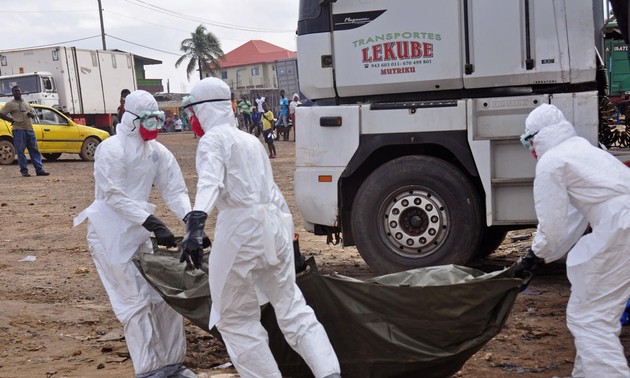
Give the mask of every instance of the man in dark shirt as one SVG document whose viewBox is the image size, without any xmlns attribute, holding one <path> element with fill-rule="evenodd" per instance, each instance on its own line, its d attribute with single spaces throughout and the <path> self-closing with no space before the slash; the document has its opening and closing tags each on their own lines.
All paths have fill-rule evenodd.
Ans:
<svg viewBox="0 0 630 378">
<path fill-rule="evenodd" d="M 0 119 L 6 120 L 12 124 L 13 136 L 13 141 L 18 158 L 18 162 L 22 176 L 27 177 L 31 176 L 28 170 L 28 161 L 24 152 L 26 148 L 36 172 L 36 176 L 46 176 L 50 174 L 44 170 L 42 163 L 42 157 L 39 151 L 35 134 L 33 128 L 31 119 L 36 117 L 29 103 L 22 99 L 22 93 L 19 85 L 12 88 L 13 99 L 6 103 L 0 111 Z"/>
<path fill-rule="evenodd" d="M 117 121 L 119 124 L 122 120 L 122 117 L 125 111 L 125 106 L 124 108 L 125 100 L 126 96 L 131 93 L 129 89 L 123 89 L 121 92 L 120 103 L 119 107 L 117 109 Z M 112 134 L 115 134 L 115 129 L 114 129 Z"/>
</svg>

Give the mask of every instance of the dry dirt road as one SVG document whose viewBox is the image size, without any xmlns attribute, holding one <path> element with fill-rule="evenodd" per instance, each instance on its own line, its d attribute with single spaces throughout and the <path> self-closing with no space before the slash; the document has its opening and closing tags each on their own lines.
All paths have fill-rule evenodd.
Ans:
<svg viewBox="0 0 630 378">
<path fill-rule="evenodd" d="M 122 328 L 115 318 L 87 248 L 85 224 L 72 228 L 72 218 L 93 201 L 93 163 L 78 160 L 78 156 L 64 154 L 58 161 L 44 163 L 51 176 L 22 178 L 16 165 L 0 166 L 0 377 L 133 377 L 133 370 L 122 335 Z M 456 377 L 562 377 L 570 375 L 574 353 L 571 337 L 565 325 L 565 309 L 569 288 L 562 265 L 553 265 L 535 278 L 527 291 L 520 294 L 504 330 L 467 362 Z M 295 144 L 291 142 L 277 142 L 278 158 L 272 161 L 275 178 L 293 211 L 302 250 L 306 256 L 314 256 L 323 273 L 336 271 L 345 275 L 364 278 L 372 274 L 354 248 L 326 245 L 324 239 L 307 234 L 301 226 L 301 218 L 295 207 L 293 177 Z M 233 369 L 213 369 L 230 361 L 223 346 L 211 336 L 187 323 L 188 350 L 185 363 L 202 376 L 231 373 Z M 174 153 L 180 164 L 193 199 L 196 181 L 194 158 L 197 141 L 190 133 L 162 134 L 158 139 Z M 500 250 L 476 266 L 495 268 L 509 265 L 528 248 L 529 239 L 518 240 L 520 235 L 527 235 L 532 230 L 524 230 L 509 234 Z M 151 201 L 158 205 L 157 214 L 179 235 L 184 231 L 184 224 L 167 210 L 158 193 L 154 191 Z M 629 345 L 628 330 L 623 329 L 624 344 Z M 208 221 L 208 234 L 212 236 L 213 220 Z"/>
</svg>

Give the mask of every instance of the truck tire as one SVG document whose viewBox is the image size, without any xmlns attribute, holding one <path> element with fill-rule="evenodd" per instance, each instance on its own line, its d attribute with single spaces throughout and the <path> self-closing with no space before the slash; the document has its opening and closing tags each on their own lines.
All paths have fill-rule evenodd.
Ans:
<svg viewBox="0 0 630 378">
<path fill-rule="evenodd" d="M 482 204 L 479 195 L 467 177 L 458 169 L 446 161 L 428 156 L 406 156 L 386 163 L 371 173 L 360 187 L 354 200 L 351 216 L 353 234 L 358 251 L 371 269 L 379 273 L 388 273 L 422 267 L 446 264 L 464 264 L 474 257 L 484 230 Z"/>
<path fill-rule="evenodd" d="M 42 155 L 46 160 L 53 161 L 57 160 L 61 155 L 61 153 L 42 153 Z"/>
<path fill-rule="evenodd" d="M 506 236 L 508 231 L 504 228 L 494 227 L 486 227 L 483 233 L 482 239 L 478 250 L 475 257 L 482 258 L 487 257 L 493 253 L 503 242 Z"/>
<path fill-rule="evenodd" d="M 85 139 L 82 145 L 81 150 L 79 154 L 81 159 L 85 161 L 94 161 L 94 156 L 97 146 L 101 143 L 98 139 L 93 137 L 89 137 Z"/>
<path fill-rule="evenodd" d="M 13 163 L 16 155 L 16 151 L 14 145 L 8 140 L 0 140 L 0 165 L 9 165 Z"/>
</svg>

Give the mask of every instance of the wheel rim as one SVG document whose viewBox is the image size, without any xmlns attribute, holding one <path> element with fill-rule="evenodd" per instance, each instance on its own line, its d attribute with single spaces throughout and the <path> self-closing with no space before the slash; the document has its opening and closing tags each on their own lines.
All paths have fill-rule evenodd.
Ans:
<svg viewBox="0 0 630 378">
<path fill-rule="evenodd" d="M 419 187 L 406 187 L 393 192 L 387 197 L 379 211 L 380 230 L 391 250 L 395 253 L 406 258 L 421 258 L 432 254 L 442 245 L 448 232 L 448 214 L 443 200 L 437 195 Z"/>
<path fill-rule="evenodd" d="M 85 150 L 86 154 L 89 158 L 93 158 L 95 154 L 96 149 L 98 145 L 98 142 L 90 141 L 89 140 L 86 144 L 86 148 Z"/>
<path fill-rule="evenodd" d="M 6 144 L 2 143 L 4 144 L 0 144 L 0 159 L 3 163 L 8 164 L 13 162 L 15 157 L 15 152 L 10 144 Z"/>
</svg>

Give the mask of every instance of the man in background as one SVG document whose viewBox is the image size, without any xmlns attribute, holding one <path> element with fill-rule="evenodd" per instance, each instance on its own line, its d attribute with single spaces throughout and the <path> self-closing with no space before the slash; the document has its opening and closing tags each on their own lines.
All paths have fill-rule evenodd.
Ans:
<svg viewBox="0 0 630 378">
<path fill-rule="evenodd" d="M 255 102 L 257 107 L 257 111 L 262 114 L 264 111 L 262 105 L 264 102 L 265 104 L 265 97 L 261 97 L 259 93 L 257 93 L 256 96 Z"/>
<path fill-rule="evenodd" d="M 278 139 L 282 135 L 282 140 L 286 141 L 288 140 L 289 126 L 288 118 L 289 112 L 289 102 L 285 95 L 285 91 L 281 89 L 280 93 L 281 99 L 280 97 L 279 103 L 280 109 L 275 126 L 279 132 Z M 284 126 L 280 127 L 281 123 Z"/>
<path fill-rule="evenodd" d="M 182 132 L 183 128 L 183 124 L 181 119 L 180 118 L 176 113 L 173 118 L 173 123 L 174 131 L 177 132 Z"/>
<path fill-rule="evenodd" d="M 117 123 L 121 123 L 122 121 L 122 117 L 125 110 L 124 103 L 125 105 L 125 99 L 128 94 L 130 94 L 130 90 L 128 89 L 123 89 L 121 92 L 120 100 L 120 104 L 117 109 Z M 115 129 L 114 127 L 112 135 L 113 134 L 115 134 Z"/>
<path fill-rule="evenodd" d="M 30 104 L 22 99 L 22 93 L 19 85 L 12 88 L 13 99 L 6 103 L 0 111 L 0 118 L 11 123 L 12 127 L 14 144 L 16 150 L 20 172 L 23 177 L 30 177 L 28 170 L 27 159 L 24 150 L 27 149 L 37 176 L 47 176 L 50 174 L 44 170 L 42 162 L 42 157 L 39 151 L 36 138 L 32 124 L 32 119 L 36 117 Z"/>
<path fill-rule="evenodd" d="M 248 133 L 251 133 L 252 129 L 251 124 L 252 124 L 251 119 L 251 102 L 249 100 L 247 95 L 243 95 L 239 103 L 238 104 L 239 112 L 242 117 L 243 121 L 243 126 Z"/>
<path fill-rule="evenodd" d="M 295 93 L 292 100 L 289 105 L 289 114 L 290 122 L 294 131 L 294 140 L 295 142 L 296 118 L 296 110 L 298 106 L 302 104 L 300 101 L 299 96 L 297 93 Z M 287 137 L 289 133 L 289 131 L 288 130 L 287 133 Z"/>
</svg>

